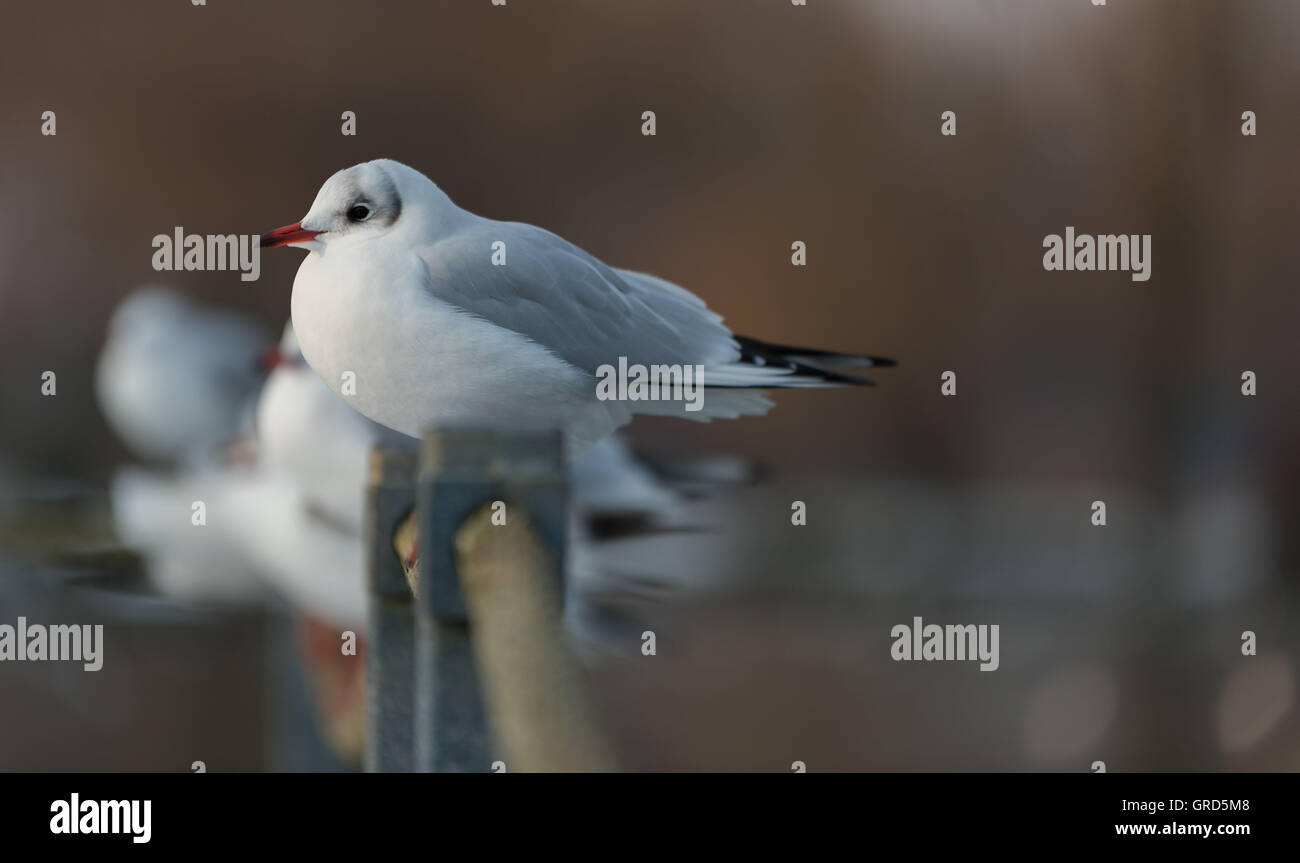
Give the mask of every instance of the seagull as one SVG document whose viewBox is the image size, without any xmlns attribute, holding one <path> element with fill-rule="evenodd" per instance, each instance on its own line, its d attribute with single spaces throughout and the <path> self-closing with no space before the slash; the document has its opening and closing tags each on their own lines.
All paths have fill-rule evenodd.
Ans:
<svg viewBox="0 0 1300 863">
<path fill-rule="evenodd" d="M 571 455 L 582 451 L 640 414 L 674 415 L 698 421 L 764 414 L 771 406 L 765 388 L 869 385 L 871 381 L 839 373 L 840 369 L 895 365 L 886 358 L 781 345 L 734 335 L 697 295 L 656 276 L 611 267 L 555 234 L 529 224 L 490 220 L 462 210 L 424 174 L 395 160 L 379 159 L 343 169 L 327 179 L 302 220 L 262 235 L 262 247 L 297 246 L 308 250 L 294 281 L 290 311 L 302 352 L 313 369 L 364 416 L 406 435 L 419 436 L 431 424 L 537 430 L 562 429 Z M 597 397 L 598 374 L 623 362 L 640 366 L 675 365 L 700 368 L 705 386 L 701 409 L 687 412 L 683 400 L 638 401 Z"/>
<path fill-rule="evenodd" d="M 239 435 L 265 376 L 257 364 L 270 339 L 258 325 L 234 313 L 203 307 L 178 294 L 159 287 L 145 287 L 130 294 L 119 305 L 110 319 L 105 344 L 96 364 L 95 383 L 99 405 L 111 427 L 137 456 L 160 462 L 190 464 L 210 462 L 220 454 L 220 449 Z"/>
</svg>

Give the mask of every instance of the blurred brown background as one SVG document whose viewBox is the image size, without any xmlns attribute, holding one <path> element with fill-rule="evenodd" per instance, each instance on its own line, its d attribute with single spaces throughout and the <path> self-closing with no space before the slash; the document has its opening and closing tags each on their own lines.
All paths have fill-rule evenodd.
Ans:
<svg viewBox="0 0 1300 863">
<path fill-rule="evenodd" d="M 92 4 L 7 3 L 0 45 L 0 476 L 101 479 L 123 455 L 93 403 L 92 364 L 109 311 L 129 289 L 154 281 L 251 314 L 278 331 L 300 254 L 267 253 L 255 284 L 232 272 L 153 273 L 150 239 L 179 225 L 194 233 L 257 233 L 302 217 L 321 182 L 336 169 L 381 155 L 413 164 L 472 212 L 544 225 L 613 264 L 653 272 L 698 292 L 738 333 L 898 357 L 873 391 L 780 392 L 770 417 L 707 426 L 640 420 L 631 435 L 648 452 L 739 451 L 772 466 L 775 480 L 729 516 L 742 538 L 680 561 L 681 570 L 726 571 L 802 599 L 818 584 L 859 597 L 861 616 L 786 601 L 724 606 L 646 681 L 609 692 L 610 707 L 647 724 L 624 734 L 636 766 L 756 768 L 793 759 L 771 741 L 803 741 L 839 767 L 1088 769 L 1094 749 L 1031 742 L 1073 710 L 1051 699 L 1058 691 L 1114 703 L 1104 722 L 1133 769 L 1296 769 L 1294 576 L 1300 564 L 1300 404 L 1296 397 L 1299 247 L 1296 241 L 1300 6 L 1290 0 L 1110 0 L 816 0 L 613 2 L 343 2 L 157 1 Z M 1003 623 L 1003 671 L 892 665 L 880 631 L 915 614 Z M 1044 272 L 1041 239 L 1070 225 L 1080 232 L 1153 234 L 1153 275 Z M 1220 697 L 1241 662 L 1236 638 L 1247 627 L 1266 634 L 1272 659 L 1245 715 L 1279 714 L 1242 749 L 1224 749 Z M 645 742 L 663 728 L 664 673 L 697 708 L 670 745 Z M 736 716 L 773 715 L 791 679 L 806 689 L 786 720 L 737 736 Z M 959 730 L 934 716 L 968 705 L 994 675 L 1000 688 L 968 711 L 984 731 Z M 738 657 L 720 694 L 692 651 Z M 1086 524 L 1089 501 L 1117 501 L 1104 538 Z M 784 531 L 792 498 L 812 500 L 808 533 Z M 1013 620 L 1046 639 L 1033 651 L 1007 634 Z M 40 397 L 42 370 L 58 371 L 58 398 Z M 959 396 L 940 397 L 939 374 L 957 371 Z M 792 241 L 808 243 L 808 267 L 790 266 Z M 1258 373 L 1258 397 L 1239 394 L 1244 369 Z M 957 112 L 958 136 L 939 135 L 942 111 Z M 57 111 L 58 136 L 40 136 L 43 110 Z M 657 112 L 658 136 L 640 135 L 642 110 Z M 1259 135 L 1241 136 L 1242 111 L 1257 112 Z M 358 135 L 340 135 L 342 111 L 357 112 Z M 1205 718 L 1182 739 L 1170 729 L 1190 715 Z"/>
</svg>

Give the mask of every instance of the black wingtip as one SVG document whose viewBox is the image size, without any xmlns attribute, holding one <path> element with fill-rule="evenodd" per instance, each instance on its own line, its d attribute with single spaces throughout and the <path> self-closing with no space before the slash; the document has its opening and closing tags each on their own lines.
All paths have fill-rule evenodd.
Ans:
<svg viewBox="0 0 1300 863">
<path fill-rule="evenodd" d="M 847 353 L 768 342 L 750 337 L 734 336 L 735 340 L 741 349 L 741 360 L 746 361 L 758 356 L 772 360 L 787 360 L 793 358 L 804 360 L 812 366 L 820 366 L 822 361 L 828 365 L 835 364 L 846 367 L 894 367 L 898 365 L 897 361 L 891 358 L 871 355 Z"/>
</svg>

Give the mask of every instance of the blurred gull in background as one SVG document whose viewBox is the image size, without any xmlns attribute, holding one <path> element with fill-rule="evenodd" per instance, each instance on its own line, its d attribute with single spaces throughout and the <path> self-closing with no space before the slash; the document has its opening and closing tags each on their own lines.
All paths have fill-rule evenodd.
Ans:
<svg viewBox="0 0 1300 863">
<path fill-rule="evenodd" d="M 96 391 L 101 409 L 115 431 L 135 454 L 145 459 L 175 463 L 211 460 L 220 448 L 238 437 L 248 420 L 250 407 L 266 376 L 258 369 L 258 359 L 270 340 L 264 331 L 253 322 L 229 312 L 201 307 L 181 295 L 159 288 L 145 288 L 132 293 L 118 306 L 109 323 L 107 337 L 96 368 Z"/>
</svg>

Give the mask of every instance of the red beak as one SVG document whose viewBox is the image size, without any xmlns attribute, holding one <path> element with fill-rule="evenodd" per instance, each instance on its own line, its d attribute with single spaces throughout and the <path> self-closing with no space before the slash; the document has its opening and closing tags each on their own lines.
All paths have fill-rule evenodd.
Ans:
<svg viewBox="0 0 1300 863">
<path fill-rule="evenodd" d="M 286 358 L 277 346 L 273 346 L 264 350 L 258 357 L 256 364 L 257 370 L 264 373 L 268 373 L 287 362 Z"/>
<path fill-rule="evenodd" d="M 283 227 L 277 228 L 262 235 L 260 239 L 260 247 L 265 248 L 272 248 L 310 240 L 322 232 L 318 231 L 303 229 L 300 221 Z"/>
</svg>

